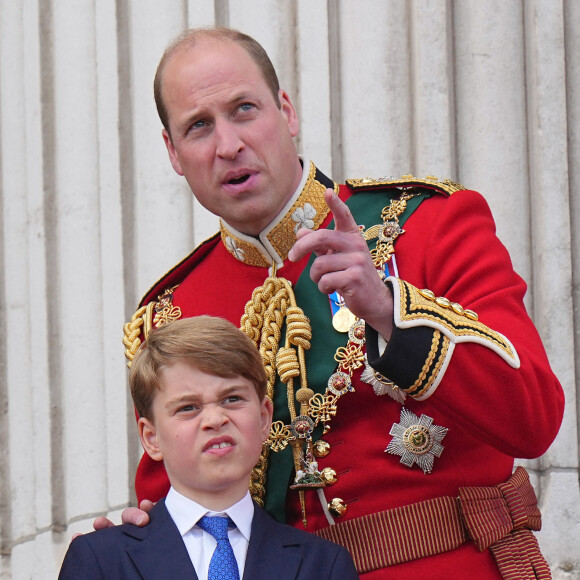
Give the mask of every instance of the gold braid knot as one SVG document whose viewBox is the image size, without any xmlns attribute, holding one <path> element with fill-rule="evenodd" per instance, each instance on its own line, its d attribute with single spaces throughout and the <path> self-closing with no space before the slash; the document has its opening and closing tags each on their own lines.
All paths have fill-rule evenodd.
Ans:
<svg viewBox="0 0 580 580">
<path fill-rule="evenodd" d="M 299 346 L 306 350 L 310 349 L 310 343 L 312 336 L 312 332 L 309 320 L 304 314 L 301 308 L 294 306 L 290 306 L 287 311 L 287 333 L 289 342 L 295 346 Z"/>
<path fill-rule="evenodd" d="M 245 312 L 241 319 L 240 327 L 254 342 L 257 346 L 259 345 L 264 316 L 269 302 L 276 291 L 276 282 L 277 278 L 268 278 L 262 286 L 254 289 L 252 296 L 245 307 Z"/>
<path fill-rule="evenodd" d="M 287 383 L 292 379 L 298 377 L 300 374 L 300 368 L 297 353 L 292 347 L 284 347 L 279 349 L 276 359 L 276 364 L 278 373 L 282 382 Z"/>
</svg>

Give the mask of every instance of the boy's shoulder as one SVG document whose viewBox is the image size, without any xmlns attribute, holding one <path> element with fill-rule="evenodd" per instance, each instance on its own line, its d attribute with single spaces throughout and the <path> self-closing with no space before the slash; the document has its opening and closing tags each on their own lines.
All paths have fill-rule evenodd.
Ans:
<svg viewBox="0 0 580 580">
<path fill-rule="evenodd" d="M 180 534 L 165 508 L 164 501 L 159 501 L 150 513 L 151 523 L 142 527 L 126 524 L 111 527 L 79 536 L 72 541 L 65 556 L 58 580 L 75 580 L 82 578 L 89 580 L 96 578 L 121 578 L 128 579 L 145 577 L 138 571 L 149 570 L 149 577 L 177 577 L 194 569 Z"/>
<path fill-rule="evenodd" d="M 165 524 L 174 524 L 165 505 L 165 500 L 163 499 L 156 503 L 149 513 L 150 520 L 148 525 L 144 526 L 138 526 L 131 524 L 121 524 L 92 532 L 83 536 L 94 541 L 100 541 L 104 542 L 111 541 L 118 541 L 119 537 L 123 536 L 139 540 L 143 539 L 152 533 L 156 529 Z"/>
<path fill-rule="evenodd" d="M 266 523 L 270 526 L 275 527 L 275 533 L 282 543 L 303 543 L 312 544 L 314 547 L 319 546 L 329 545 L 333 547 L 338 547 L 334 543 L 306 531 L 278 521 L 275 519 L 261 507 L 256 506 L 255 512 L 255 516 L 257 524 Z"/>
<path fill-rule="evenodd" d="M 277 521 L 261 508 L 255 505 L 254 518 L 252 524 L 252 533 L 246 561 L 246 570 L 252 573 L 259 572 L 262 577 L 292 578 L 315 577 L 320 579 L 345 580 L 353 580 L 359 578 L 349 552 L 344 547 L 307 532 Z"/>
</svg>

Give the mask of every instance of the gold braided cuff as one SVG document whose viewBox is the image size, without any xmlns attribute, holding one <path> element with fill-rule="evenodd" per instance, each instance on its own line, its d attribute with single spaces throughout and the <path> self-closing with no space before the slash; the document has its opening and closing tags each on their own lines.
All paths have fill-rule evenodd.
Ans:
<svg viewBox="0 0 580 580">
<path fill-rule="evenodd" d="M 400 329 L 425 326 L 435 329 L 432 348 L 421 374 L 414 385 L 404 390 L 416 399 L 422 400 L 431 395 L 439 383 L 448 364 L 455 345 L 459 343 L 470 342 L 482 345 L 492 350 L 513 368 L 519 368 L 520 364 L 519 356 L 511 342 L 503 335 L 491 329 L 477 319 L 477 314 L 443 297 L 436 297 L 430 290 L 420 290 L 407 282 L 390 276 L 387 280 L 392 288 L 394 301 L 394 323 Z"/>
</svg>

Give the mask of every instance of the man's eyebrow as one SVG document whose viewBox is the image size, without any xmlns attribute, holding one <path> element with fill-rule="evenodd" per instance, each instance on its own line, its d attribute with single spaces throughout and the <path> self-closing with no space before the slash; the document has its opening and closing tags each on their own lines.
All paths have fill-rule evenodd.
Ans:
<svg viewBox="0 0 580 580">
<path fill-rule="evenodd" d="M 242 101 L 250 99 L 255 100 L 249 96 L 247 91 L 241 91 L 237 93 L 234 93 L 230 99 L 227 101 L 232 103 L 235 102 Z"/>
<path fill-rule="evenodd" d="M 244 102 L 248 102 L 260 104 L 263 100 L 256 94 L 254 94 L 250 91 L 244 89 L 237 92 L 231 94 L 227 99 L 222 102 L 227 107 L 233 107 L 239 104 Z"/>
<path fill-rule="evenodd" d="M 177 128 L 179 132 L 185 134 L 193 123 L 207 116 L 206 111 L 204 107 L 196 107 L 195 109 L 184 114 L 183 118 L 179 119 L 176 123 Z"/>
<path fill-rule="evenodd" d="M 211 107 L 204 103 L 187 112 L 182 119 L 176 123 L 177 127 L 182 133 L 186 133 L 192 123 L 198 120 L 204 119 L 212 114 L 209 110 Z M 247 101 L 261 105 L 263 100 L 257 95 L 252 95 L 247 89 L 233 94 L 225 102 L 227 106 L 232 106 Z"/>
</svg>

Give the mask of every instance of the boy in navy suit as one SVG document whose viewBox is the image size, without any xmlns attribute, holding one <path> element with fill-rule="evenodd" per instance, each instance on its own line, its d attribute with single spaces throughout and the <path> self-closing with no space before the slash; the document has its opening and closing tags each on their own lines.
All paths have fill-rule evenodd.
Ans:
<svg viewBox="0 0 580 580">
<path fill-rule="evenodd" d="M 156 579 L 197 578 L 204 580 L 251 578 L 262 579 L 358 579 L 352 559 L 344 548 L 274 520 L 252 501 L 248 489 L 250 475 L 270 431 L 273 408 L 270 398 L 266 396 L 267 379 L 259 353 L 251 339 L 229 322 L 219 318 L 201 316 L 176 321 L 155 330 L 141 348 L 132 365 L 129 379 L 132 397 L 139 415 L 138 428 L 143 447 L 153 460 L 164 462 L 171 484 L 169 494 L 152 509 L 150 525 L 141 528 L 126 524 L 79 536 L 72 541 L 61 568 L 59 579 Z"/>
</svg>

